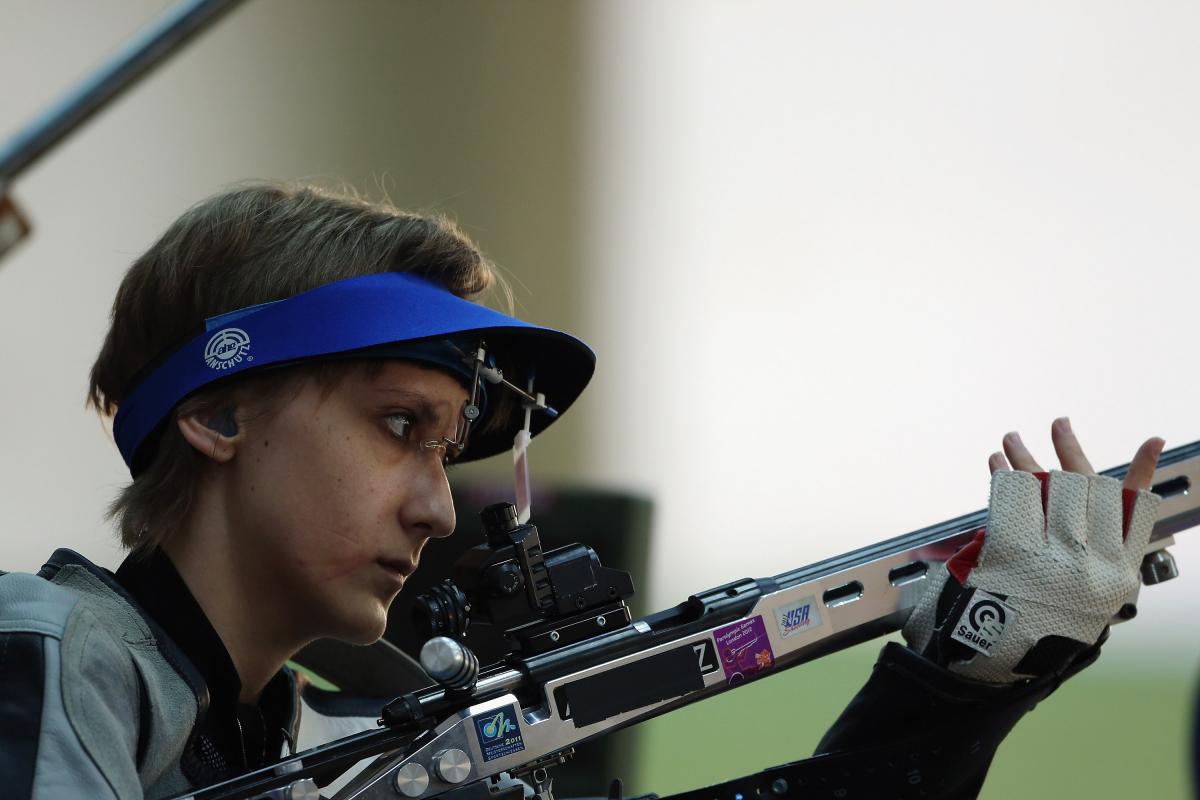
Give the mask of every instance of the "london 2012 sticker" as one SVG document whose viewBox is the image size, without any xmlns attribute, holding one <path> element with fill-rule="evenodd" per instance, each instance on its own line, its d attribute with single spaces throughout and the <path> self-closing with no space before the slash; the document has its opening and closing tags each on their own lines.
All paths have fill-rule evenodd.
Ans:
<svg viewBox="0 0 1200 800">
<path fill-rule="evenodd" d="M 713 634 L 718 654 L 727 682 L 731 684 L 741 682 L 760 672 L 770 669 L 774 664 L 774 654 L 761 614 L 751 618 L 742 620 L 716 629 Z"/>
<path fill-rule="evenodd" d="M 781 637 L 786 638 L 808 632 L 822 626 L 822 618 L 815 596 L 809 596 L 800 600 L 778 607 L 774 611 L 774 615 Z"/>
<path fill-rule="evenodd" d="M 472 718 L 483 758 L 485 762 L 517 753 L 525 749 L 520 727 L 518 711 L 514 705 L 510 705 L 477 715 Z"/>
</svg>

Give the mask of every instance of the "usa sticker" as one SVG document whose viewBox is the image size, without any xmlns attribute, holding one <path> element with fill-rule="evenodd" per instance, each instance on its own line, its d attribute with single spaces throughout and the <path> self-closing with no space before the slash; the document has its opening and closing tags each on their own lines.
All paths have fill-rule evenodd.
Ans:
<svg viewBox="0 0 1200 800">
<path fill-rule="evenodd" d="M 818 607 L 814 595 L 786 605 L 775 608 L 775 618 L 781 636 L 785 638 L 812 630 L 821 626 L 822 621 Z"/>
<path fill-rule="evenodd" d="M 515 706 L 511 705 L 475 716 L 473 720 L 484 761 L 489 761 L 516 753 L 525 749 Z"/>
<path fill-rule="evenodd" d="M 713 636 L 724 673 L 728 684 L 740 683 L 757 673 L 771 668 L 774 664 L 774 657 L 762 616 L 755 616 L 749 619 L 739 621 L 715 630 Z"/>
<path fill-rule="evenodd" d="M 1016 610 L 996 596 L 976 588 L 971 598 L 959 619 L 953 632 L 951 638 L 962 643 L 984 655 L 990 657 L 996 650 L 1008 626 L 1014 622 L 1017 616 Z"/>
</svg>

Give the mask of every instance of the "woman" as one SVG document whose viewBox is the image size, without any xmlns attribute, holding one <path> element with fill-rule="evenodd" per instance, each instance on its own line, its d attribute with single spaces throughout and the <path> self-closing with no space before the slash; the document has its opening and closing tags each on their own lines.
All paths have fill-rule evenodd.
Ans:
<svg viewBox="0 0 1200 800">
<path fill-rule="evenodd" d="M 538 433 L 575 400 L 593 372 L 593 354 L 578 340 L 491 311 L 468 301 L 496 281 L 492 266 L 452 224 L 300 186 L 264 185 L 243 187 L 207 200 L 186 213 L 129 269 L 114 303 L 111 328 L 92 371 L 90 401 L 114 422 L 114 436 L 133 477 L 111 508 L 129 557 L 113 575 L 69 551 L 58 550 L 38 575 L 0 575 L 0 772 L 10 797 L 164 797 L 270 763 L 289 747 L 299 722 L 296 678 L 284 665 L 302 646 L 324 636 L 364 645 L 382 636 L 388 609 L 430 538 L 450 535 L 455 523 L 445 472 L 447 464 L 507 450 L 532 406 L 531 433 Z M 1027 586 L 1014 579 L 1036 569 L 1014 525 L 968 551 L 935 581 L 907 633 L 914 649 L 888 646 L 874 675 L 805 768 L 810 776 L 851 765 L 863 784 L 897 796 L 912 776 L 874 777 L 916 717 L 937 742 L 981 730 L 983 746 L 937 777 L 942 797 L 977 790 L 996 745 L 1026 709 L 1095 656 L 1097 639 L 1115 609 L 1101 606 L 1137 578 L 1122 560 L 1071 598 L 1095 612 L 1011 627 L 1000 660 L 984 659 L 952 640 L 953 624 L 979 592 L 997 593 L 1014 607 L 1055 605 L 1054 587 Z M 1154 499 L 1145 493 L 1162 440 L 1151 440 L 1138 452 L 1124 499 L 1083 515 L 1085 532 L 1110 537 L 1115 513 L 1135 550 L 1153 525 Z M 1007 517 L 1042 527 L 1037 466 L 1018 440 L 1005 440 L 1017 483 L 992 498 Z M 1056 422 L 1055 441 L 1065 472 L 1045 481 L 1046 519 L 1055 522 L 1056 496 L 1095 480 L 1071 431 Z M 517 388 L 531 380 L 547 401 L 533 404 Z"/>
</svg>

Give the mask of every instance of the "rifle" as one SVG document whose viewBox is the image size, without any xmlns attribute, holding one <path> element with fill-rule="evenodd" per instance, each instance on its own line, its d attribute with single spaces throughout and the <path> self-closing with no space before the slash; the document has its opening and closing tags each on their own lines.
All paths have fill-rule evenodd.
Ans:
<svg viewBox="0 0 1200 800">
<path fill-rule="evenodd" d="M 456 798 L 519 798 L 524 788 L 504 776 L 528 779 L 539 800 L 552 800 L 550 769 L 570 757 L 576 745 L 853 645 L 899 630 L 922 594 L 926 576 L 985 526 L 986 509 L 768 578 L 739 580 L 696 594 L 674 608 L 631 621 L 625 601 L 634 593 L 627 574 L 601 566 L 591 549 L 576 544 L 543 554 L 535 526 L 517 524 L 510 505 L 500 504 L 483 512 L 487 542 L 464 555 L 448 580 L 421 598 L 426 632 L 435 634 L 421 651 L 422 666 L 441 685 L 397 698 L 381 710 L 380 727 L 304 751 L 263 768 L 181 796 L 176 800 L 316 799 L 318 783 L 326 784 L 365 758 L 376 758 L 333 797 L 337 800 L 377 798 L 435 798 L 453 792 Z M 1200 441 L 1162 453 L 1150 489 L 1164 499 L 1140 571 L 1143 585 L 1153 585 L 1178 576 L 1168 549 L 1177 533 L 1200 523 L 1200 499 L 1189 490 L 1200 477 Z M 503 663 L 481 671 L 471 651 L 452 637 L 465 635 L 472 617 L 504 627 L 516 650 Z M 1120 622 L 1136 614 L 1136 591 L 1113 621 Z M 1129 468 L 1125 464 L 1102 474 L 1121 479 Z"/>
</svg>

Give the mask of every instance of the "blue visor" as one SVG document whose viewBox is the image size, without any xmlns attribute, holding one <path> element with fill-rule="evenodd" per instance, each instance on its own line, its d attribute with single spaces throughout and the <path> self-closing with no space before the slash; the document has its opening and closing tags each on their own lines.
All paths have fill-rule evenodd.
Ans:
<svg viewBox="0 0 1200 800">
<path fill-rule="evenodd" d="M 595 356 L 585 343 L 567 334 L 527 323 L 463 299 L 436 284 L 412 274 L 388 272 L 341 280 L 280 301 L 234 311 L 206 320 L 204 332 L 167 357 L 121 402 L 114 421 L 114 437 L 125 462 L 135 477 L 151 459 L 155 435 L 180 400 L 218 381 L 262 368 L 332 357 L 404 357 L 404 350 L 371 350 L 400 343 L 445 340 L 474 344 L 473 338 L 483 339 L 510 379 L 522 387 L 530 376 L 536 377 L 535 387 L 561 415 L 585 388 L 594 370 Z M 501 424 L 490 423 L 472 433 L 469 445 L 458 461 L 474 460 L 508 450 L 524 419 L 521 413 Z M 536 434 L 553 422 L 553 415 L 534 414 L 531 431 Z M 411 359 L 436 364 L 436 360 L 415 355 Z"/>
</svg>

